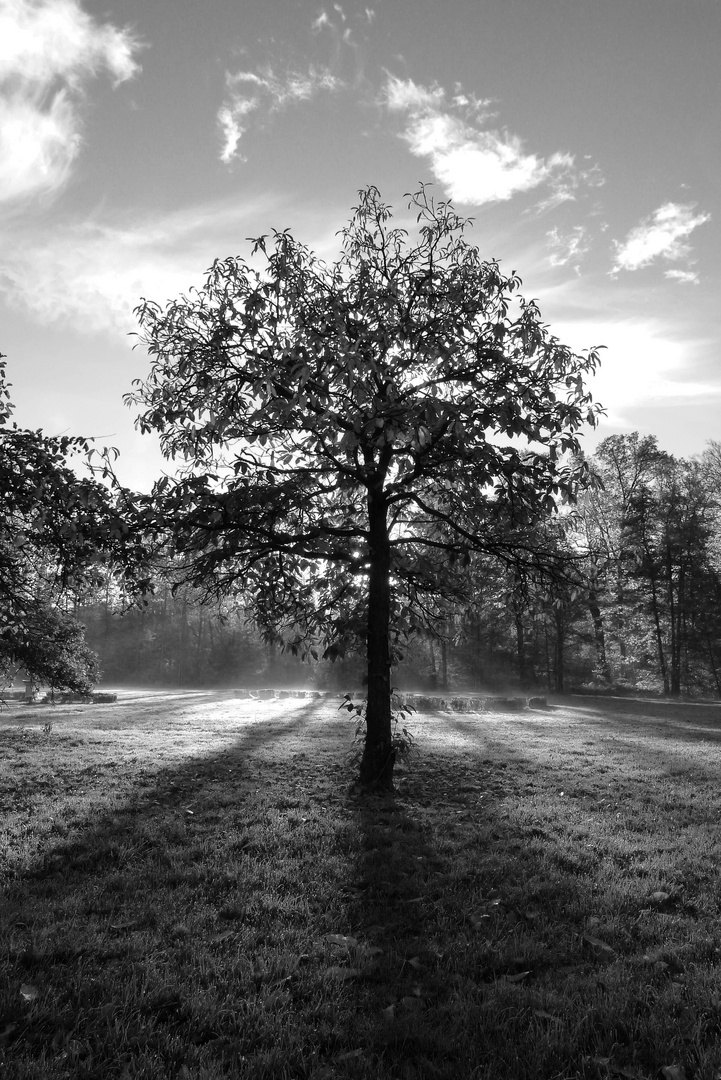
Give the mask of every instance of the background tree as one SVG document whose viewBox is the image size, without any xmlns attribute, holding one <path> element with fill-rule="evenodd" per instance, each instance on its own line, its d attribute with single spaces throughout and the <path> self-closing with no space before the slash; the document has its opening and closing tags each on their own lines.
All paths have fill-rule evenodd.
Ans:
<svg viewBox="0 0 721 1080">
<path fill-rule="evenodd" d="M 587 475 L 586 463 L 569 464 L 563 453 L 578 450 L 577 431 L 597 414 L 582 379 L 596 368 L 598 354 L 576 355 L 548 332 L 535 303 L 518 297 L 519 277 L 502 275 L 497 261 L 484 261 L 465 237 L 467 224 L 448 203 L 434 203 L 423 186 L 409 201 L 419 228 L 414 237 L 391 225 L 391 213 L 374 187 L 368 187 L 343 231 L 339 260 L 327 266 L 286 231 L 254 240 L 250 264 L 237 257 L 214 262 L 200 291 L 162 308 L 147 300 L 138 309 L 142 341 L 152 358 L 150 373 L 129 400 L 145 407 L 138 420 L 141 431 L 158 431 L 165 456 L 186 461 L 180 475 L 158 482 L 148 522 L 170 536 L 185 579 L 215 596 L 252 586 L 256 619 L 267 635 L 301 651 L 321 642 L 327 656 L 338 656 L 365 638 L 368 680 L 365 742 L 360 781 L 389 786 L 392 780 L 391 666 L 402 638 L 424 626 L 429 602 L 463 592 L 463 568 L 477 552 L 514 563 L 543 561 L 528 531 L 562 499 L 572 499 Z"/>
<path fill-rule="evenodd" d="M 131 575 L 143 562 L 143 550 L 138 536 L 132 539 L 121 503 L 129 504 L 128 493 L 112 492 L 92 475 L 79 476 L 73 465 L 86 459 L 92 449 L 86 440 L 76 437 L 55 438 L 11 424 L 12 408 L 4 358 L 0 357 L 0 683 L 11 681 L 16 669 L 23 668 L 32 680 L 79 692 L 87 692 L 98 678 L 98 657 L 85 645 L 82 626 L 71 612 L 97 586 L 99 569 L 113 561 Z"/>
<path fill-rule="evenodd" d="M 597 653 L 596 678 L 601 684 L 659 689 L 666 694 L 718 691 L 718 598 L 721 581 L 717 556 L 718 486 L 714 481 L 713 445 L 701 461 L 680 459 L 661 451 L 654 436 L 613 435 L 601 443 L 592 462 L 604 486 L 585 492 L 579 501 L 576 536 L 587 557 L 586 594 L 593 622 Z"/>
</svg>

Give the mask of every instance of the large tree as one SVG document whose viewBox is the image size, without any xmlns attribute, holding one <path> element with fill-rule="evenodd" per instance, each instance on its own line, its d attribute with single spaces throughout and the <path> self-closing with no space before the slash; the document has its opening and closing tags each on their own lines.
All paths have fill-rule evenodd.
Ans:
<svg viewBox="0 0 721 1080">
<path fill-rule="evenodd" d="M 179 473 L 155 486 L 152 516 L 156 529 L 167 529 L 184 578 L 214 594 L 251 589 L 259 625 L 297 650 L 321 640 L 327 656 L 339 656 L 358 638 L 365 639 L 368 675 L 365 744 L 360 781 L 385 786 L 392 783 L 391 666 L 403 636 L 439 616 L 439 600 L 463 588 L 463 565 L 478 552 L 508 561 L 539 561 L 525 531 L 575 493 L 586 477 L 585 464 L 573 465 L 579 429 L 598 414 L 583 381 L 599 362 L 596 350 L 578 356 L 549 333 L 534 302 L 520 298 L 518 275 L 503 276 L 497 261 L 484 261 L 465 235 L 468 223 L 447 203 L 433 201 L 424 186 L 409 199 L 417 227 L 413 235 L 392 225 L 392 213 L 373 186 L 361 191 L 350 223 L 341 231 L 340 258 L 328 266 L 284 230 L 254 240 L 248 262 L 236 256 L 214 262 L 201 289 L 162 307 L 145 299 L 138 309 L 141 342 L 152 356 L 150 374 L 128 399 L 141 407 L 140 430 L 158 432 L 165 457 L 185 462 Z"/>
</svg>

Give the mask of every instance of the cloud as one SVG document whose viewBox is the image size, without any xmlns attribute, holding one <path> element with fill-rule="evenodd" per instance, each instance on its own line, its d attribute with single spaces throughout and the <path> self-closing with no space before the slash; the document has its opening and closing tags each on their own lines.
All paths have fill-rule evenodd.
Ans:
<svg viewBox="0 0 721 1080">
<path fill-rule="evenodd" d="M 661 259 L 672 262 L 689 260 L 691 250 L 687 240 L 693 230 L 710 219 L 710 214 L 694 214 L 695 206 L 691 204 L 680 204 L 669 202 L 661 206 L 630 231 L 623 242 L 614 241 L 615 261 L 610 273 L 615 274 L 622 270 L 634 271 L 647 266 L 657 259 Z M 679 280 L 691 280 L 686 277 L 679 277 L 680 271 L 673 274 Z"/>
<path fill-rule="evenodd" d="M 80 8 L 76 0 L 0 0 L 0 151 L 0 203 L 42 193 L 53 194 L 64 184 L 82 145 L 80 106 L 87 83 L 104 69 L 116 85 L 132 77 L 139 70 L 135 57 L 139 45 L 129 32 L 98 22 Z"/>
<path fill-rule="evenodd" d="M 680 283 L 691 284 L 700 284 L 700 279 L 698 273 L 688 270 L 683 270 L 674 269 L 670 270 L 666 270 L 664 275 L 667 279 L 679 281 Z"/>
<path fill-rule="evenodd" d="M 265 114 L 280 112 L 293 105 L 310 99 L 320 93 L 337 91 L 345 84 L 324 67 L 317 68 L 311 65 L 307 73 L 291 72 L 279 78 L 269 66 L 258 72 L 226 73 L 226 84 L 230 95 L 218 111 L 218 122 L 222 137 L 221 160 L 228 165 L 236 158 L 242 160 L 238 145 L 248 128 L 248 118 L 260 109 Z"/>
<path fill-rule="evenodd" d="M 137 328 L 133 312 L 142 295 L 161 302 L 201 283 L 205 271 L 216 256 L 226 255 L 234 237 L 260 233 L 278 206 L 278 199 L 268 196 L 245 201 L 240 207 L 235 200 L 210 206 L 188 207 L 171 214 L 148 217 L 129 224 L 93 220 L 65 224 L 43 229 L 19 226 L 5 230 L 0 278 L 0 293 L 10 307 L 29 312 L 42 323 L 62 322 L 88 332 L 105 332 L 124 336 Z"/>
<path fill-rule="evenodd" d="M 552 329 L 562 342 L 577 351 L 581 351 L 592 345 L 603 344 L 600 369 L 588 385 L 592 395 L 608 410 L 607 424 L 627 427 L 639 422 L 628 418 L 633 409 L 721 398 L 721 384 L 697 378 L 693 374 L 708 348 L 708 341 L 695 339 L 692 334 L 680 336 L 678 328 L 659 318 L 637 316 L 599 310 L 597 314 L 553 318 Z M 581 283 L 577 278 L 576 290 L 581 290 Z M 596 308 L 602 302 L 600 296 L 595 303 Z"/>
<path fill-rule="evenodd" d="M 591 246 L 587 228 L 582 225 L 574 227 L 569 234 L 562 235 L 559 229 L 555 227 L 546 233 L 550 250 L 549 259 L 551 266 L 558 267 L 571 264 L 576 273 L 580 273 L 580 263 L 582 259 L 589 251 Z"/>
<path fill-rule="evenodd" d="M 450 101 L 444 89 L 436 85 L 429 88 L 388 74 L 383 101 L 391 112 L 406 113 L 407 123 L 401 134 L 415 156 L 429 159 L 434 175 L 455 201 L 477 205 L 508 200 L 517 194 L 545 186 L 550 190 L 549 203 L 540 205 L 539 210 L 575 198 L 577 189 L 592 170 L 579 171 L 572 155 L 558 151 L 545 159 L 525 151 L 522 139 L 511 133 L 486 126 L 493 116 L 489 109 L 491 102 L 468 97 L 458 85 Z M 600 182 L 597 173 L 594 183 Z"/>
</svg>

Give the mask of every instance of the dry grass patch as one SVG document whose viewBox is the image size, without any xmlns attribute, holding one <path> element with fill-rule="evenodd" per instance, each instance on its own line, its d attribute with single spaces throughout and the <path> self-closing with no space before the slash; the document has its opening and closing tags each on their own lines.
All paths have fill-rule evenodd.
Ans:
<svg viewBox="0 0 721 1080">
<path fill-rule="evenodd" d="M 718 785 L 721 750 L 721 708 L 569 698 L 543 712 L 413 717 L 419 752 L 398 774 L 395 798 L 361 796 L 345 758 L 353 728 L 334 700 L 247 702 L 225 694 L 123 694 L 116 705 L 17 706 L 0 714 L 0 853 L 2 860 L 0 1003 L 0 1061 L 8 1078 L 302 1078 L 549 1078 L 664 1077 L 668 1080 L 717 1080 L 721 1066 Z"/>
</svg>

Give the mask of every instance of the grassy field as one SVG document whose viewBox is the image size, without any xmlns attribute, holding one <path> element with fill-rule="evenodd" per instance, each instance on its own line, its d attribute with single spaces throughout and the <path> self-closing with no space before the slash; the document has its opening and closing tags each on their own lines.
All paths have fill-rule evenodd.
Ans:
<svg viewBox="0 0 721 1080">
<path fill-rule="evenodd" d="M 12 706 L 0 713 L 0 1073 L 3 1078 L 127 1078 L 211 1080 L 216 1077 L 382 1080 L 608 1078 L 719 1080 L 721 1073 L 720 793 L 721 707 L 567 697 L 543 711 L 415 716 L 416 757 L 397 771 L 396 797 L 362 796 L 353 786 L 354 767 L 347 759 L 353 726 L 335 699 L 249 702 L 221 693 L 122 693 L 116 705 Z"/>
</svg>

